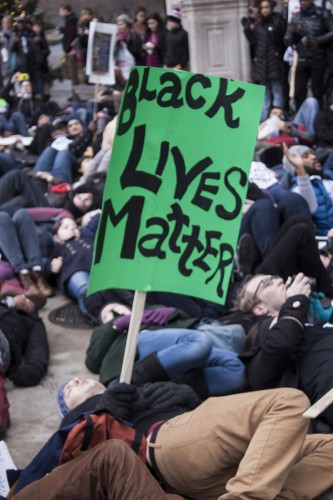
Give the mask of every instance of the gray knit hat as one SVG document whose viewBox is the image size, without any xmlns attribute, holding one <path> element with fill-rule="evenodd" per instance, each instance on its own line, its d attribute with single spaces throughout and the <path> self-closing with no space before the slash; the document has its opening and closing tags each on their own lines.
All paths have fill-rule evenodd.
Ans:
<svg viewBox="0 0 333 500">
<path fill-rule="evenodd" d="M 118 21 L 123 22 L 130 26 L 132 26 L 133 22 L 131 18 L 126 14 L 125 13 L 120 15 L 116 18 L 117 23 Z"/>
<path fill-rule="evenodd" d="M 290 146 L 289 150 L 291 154 L 296 153 L 300 154 L 298 155 L 303 156 L 305 152 L 309 151 L 312 149 L 310 147 L 303 145 L 295 145 L 291 147 Z M 295 175 L 295 166 L 289 161 L 285 155 L 284 154 L 282 161 L 284 170 L 289 174 L 293 176 Z"/>
</svg>

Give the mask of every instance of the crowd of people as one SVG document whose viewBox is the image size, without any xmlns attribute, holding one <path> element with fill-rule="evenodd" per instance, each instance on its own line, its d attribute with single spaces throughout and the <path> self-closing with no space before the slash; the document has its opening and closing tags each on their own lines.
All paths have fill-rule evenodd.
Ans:
<svg viewBox="0 0 333 500">
<path fill-rule="evenodd" d="M 333 110 L 325 107 L 323 79 L 333 38 L 331 14 L 316 6 L 312 0 L 301 0 L 300 10 L 287 22 L 286 14 L 274 13 L 274 0 L 263 0 L 251 5 L 250 16 L 242 21 L 251 49 L 254 82 L 267 86 L 226 304 L 168 292 L 148 292 L 139 333 L 131 384 L 119 382 L 134 297 L 132 290 L 109 289 L 87 295 L 94 240 L 101 213 L 103 191 L 114 140 L 119 102 L 132 65 L 144 65 L 181 70 L 189 68 L 188 36 L 182 25 L 182 13 L 176 8 L 167 13 L 166 24 L 158 14 L 139 7 L 132 18 L 125 12 L 116 18 L 118 31 L 115 48 L 116 84 L 100 89 L 98 106 L 72 97 L 63 108 L 51 99 L 47 79 L 48 46 L 41 23 L 7 16 L 2 19 L 1 48 L 0 135 L 14 140 L 11 146 L 0 146 L 0 432 L 4 436 L 11 422 L 5 383 L 7 377 L 18 387 L 38 386 L 47 373 L 50 355 L 46 328 L 39 314 L 49 298 L 60 293 L 73 301 L 93 326 L 84 364 L 96 378 L 80 378 L 80 374 L 60 385 L 56 396 L 61 422 L 57 432 L 28 466 L 15 476 L 14 498 L 21 499 L 184 499 L 314 499 L 333 487 L 333 420 L 332 405 L 309 423 L 301 414 L 331 388 L 333 308 Z M 59 440 L 85 415 L 105 412 L 141 432 L 146 438 L 147 455 L 145 465 L 128 445 L 116 439 L 103 442 L 58 467 L 54 459 Z M 85 67 L 90 21 L 106 21 L 86 7 L 77 18 L 69 4 L 60 5 L 64 53 L 74 55 Z M 288 67 L 282 58 L 288 46 L 297 58 L 295 77 L 295 111 L 288 103 Z M 273 162 L 264 162 L 273 150 Z"/>
</svg>

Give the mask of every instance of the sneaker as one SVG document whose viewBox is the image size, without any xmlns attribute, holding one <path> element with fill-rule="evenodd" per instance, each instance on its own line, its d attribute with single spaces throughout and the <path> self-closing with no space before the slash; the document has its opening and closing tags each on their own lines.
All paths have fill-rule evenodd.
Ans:
<svg viewBox="0 0 333 500">
<path fill-rule="evenodd" d="M 258 249 L 252 236 L 248 233 L 244 233 L 239 239 L 236 251 L 235 261 L 236 261 L 237 270 L 244 275 L 252 274 L 254 265 L 258 258 L 259 254 Z"/>
<path fill-rule="evenodd" d="M 50 297 L 54 295 L 54 291 L 53 289 L 46 280 L 42 274 L 41 271 L 37 271 L 32 269 L 31 271 L 30 269 L 30 274 L 32 278 L 36 284 L 40 294 L 41 294 L 45 297 Z"/>
<path fill-rule="evenodd" d="M 40 294 L 39 288 L 37 286 L 34 282 L 29 274 L 30 273 L 23 273 L 19 272 L 18 274 L 18 278 L 21 285 L 24 290 L 26 290 L 27 294 L 32 295 L 36 295 Z"/>
</svg>

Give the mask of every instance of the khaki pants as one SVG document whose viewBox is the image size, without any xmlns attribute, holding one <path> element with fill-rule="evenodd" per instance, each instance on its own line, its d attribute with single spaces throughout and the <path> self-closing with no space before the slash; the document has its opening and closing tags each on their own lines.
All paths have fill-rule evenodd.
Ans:
<svg viewBox="0 0 333 500">
<path fill-rule="evenodd" d="M 276 499 L 311 500 L 325 491 L 333 485 L 333 435 L 306 435 L 309 421 L 301 417 L 302 412 L 309 407 L 309 401 L 303 393 L 295 389 L 283 388 L 209 399 L 193 411 L 174 418 L 163 424 L 158 432 L 154 448 L 154 453 L 157 465 L 165 480 L 180 494 L 185 494 L 195 499 L 247 499 L 265 500 Z"/>
<path fill-rule="evenodd" d="M 180 499 L 180 497 L 166 494 L 160 487 L 147 468 L 126 443 L 116 440 L 109 440 L 80 455 L 72 461 L 58 467 L 42 479 L 31 484 L 14 496 L 15 500 L 137 500 L 155 500 Z"/>
</svg>

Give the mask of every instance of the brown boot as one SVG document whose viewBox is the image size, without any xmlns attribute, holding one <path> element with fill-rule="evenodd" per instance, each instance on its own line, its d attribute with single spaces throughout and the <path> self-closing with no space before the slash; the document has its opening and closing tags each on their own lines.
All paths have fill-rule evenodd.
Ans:
<svg viewBox="0 0 333 500">
<path fill-rule="evenodd" d="M 5 380 L 5 376 L 4 369 L 2 364 L 0 364 L 0 432 L 1 434 L 5 432 L 8 428 L 10 424 L 9 409 L 9 404 L 6 390 L 4 386 Z"/>
<path fill-rule="evenodd" d="M 18 278 L 21 285 L 24 290 L 26 290 L 26 293 L 32 295 L 37 295 L 41 293 L 38 288 L 36 284 L 33 281 L 31 277 L 28 273 L 23 273 L 19 272 L 18 274 Z"/>
<path fill-rule="evenodd" d="M 46 280 L 42 274 L 41 271 L 33 270 L 34 269 L 30 270 L 30 274 L 32 278 L 36 284 L 38 288 L 40 293 L 45 297 L 50 297 L 54 295 L 54 291 L 53 289 Z"/>
</svg>

